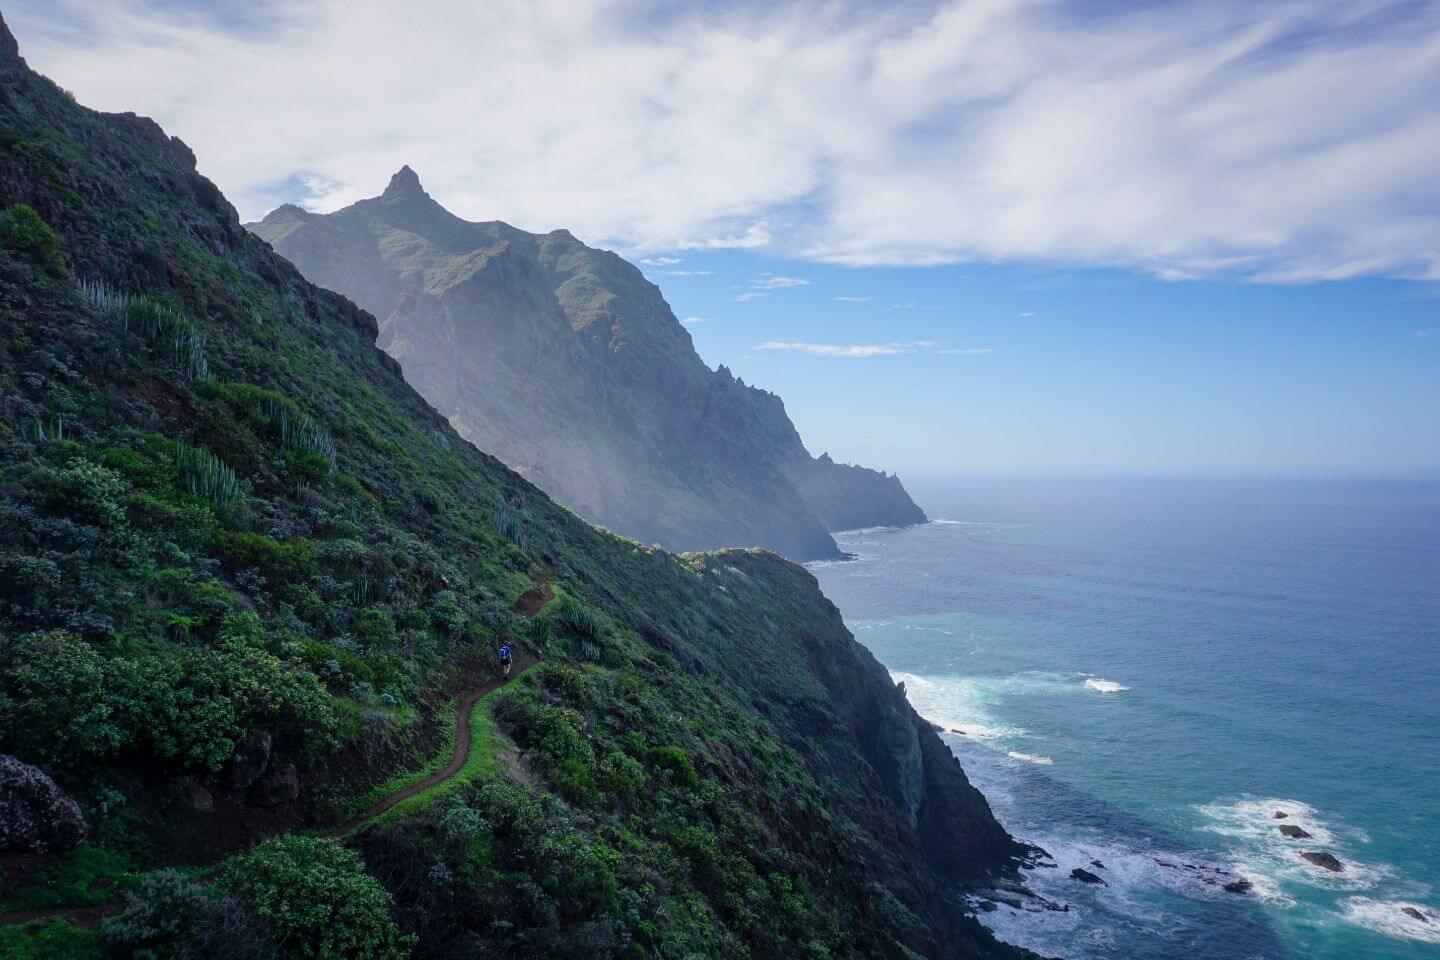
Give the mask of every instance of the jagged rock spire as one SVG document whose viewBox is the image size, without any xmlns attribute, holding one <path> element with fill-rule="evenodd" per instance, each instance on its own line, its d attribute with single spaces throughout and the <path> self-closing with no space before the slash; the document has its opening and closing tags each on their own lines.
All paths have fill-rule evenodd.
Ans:
<svg viewBox="0 0 1440 960">
<path fill-rule="evenodd" d="M 421 184 L 418 176 L 410 166 L 404 165 L 392 177 L 384 193 L 383 197 L 410 196 L 428 196 Z"/>
</svg>

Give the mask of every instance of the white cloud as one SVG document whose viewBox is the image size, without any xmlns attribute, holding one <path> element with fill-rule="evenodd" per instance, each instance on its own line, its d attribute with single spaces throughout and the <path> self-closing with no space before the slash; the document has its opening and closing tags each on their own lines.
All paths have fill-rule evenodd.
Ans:
<svg viewBox="0 0 1440 960">
<path fill-rule="evenodd" d="M 713 272 L 706 270 L 668 270 L 663 272 L 668 276 L 710 276 Z"/>
<path fill-rule="evenodd" d="M 1030 318 L 1036 316 L 1036 312 L 1032 311 L 1025 311 L 1018 314 L 1023 318 Z"/>
<path fill-rule="evenodd" d="M 656 256 L 658 257 L 643 258 L 640 262 L 645 265 L 656 266 L 668 266 L 681 263 L 683 259 L 664 256 Z"/>
<path fill-rule="evenodd" d="M 766 273 L 751 286 L 762 289 L 772 289 L 787 288 L 810 285 L 811 280 L 775 275 Z"/>
<path fill-rule="evenodd" d="M 748 302 L 752 300 L 768 296 L 768 293 L 760 291 L 747 291 L 736 296 L 732 299 L 739 302 Z"/>
<path fill-rule="evenodd" d="M 681 323 L 687 325 L 694 325 L 709 322 L 709 318 L 697 317 L 694 316 L 681 319 Z"/>
<path fill-rule="evenodd" d="M 835 296 L 830 299 L 837 302 L 864 303 L 871 303 L 874 297 L 866 296 Z"/>
<path fill-rule="evenodd" d="M 752 247 L 841 264 L 934 264 L 973 260 L 1125 265 L 1175 279 L 1227 273 L 1278 283 L 1371 274 L 1440 279 L 1440 5 L 1391 0 L 1178 0 L 1163 4 L 1086 4 L 1077 0 L 926 0 L 885 6 L 842 0 L 677 8 L 627 0 L 418 0 L 402 7 L 385 0 L 272 0 L 241 30 L 144 0 L 11 0 L 6 12 L 32 64 L 97 108 L 148 113 L 195 148 L 204 169 L 250 218 L 287 199 L 325 211 L 378 192 L 401 163 L 412 164 L 434 196 L 466 218 L 502 218 L 533 230 L 565 225 L 585 239 L 640 253 Z"/>
<path fill-rule="evenodd" d="M 948 355 L 984 355 L 994 351 L 990 348 L 969 348 L 965 349 L 941 348 L 933 341 L 921 340 L 913 341 L 848 345 L 815 343 L 793 340 L 780 340 L 757 344 L 752 349 L 768 351 L 785 351 L 830 358 L 863 358 L 924 353 L 932 353 Z"/>
</svg>

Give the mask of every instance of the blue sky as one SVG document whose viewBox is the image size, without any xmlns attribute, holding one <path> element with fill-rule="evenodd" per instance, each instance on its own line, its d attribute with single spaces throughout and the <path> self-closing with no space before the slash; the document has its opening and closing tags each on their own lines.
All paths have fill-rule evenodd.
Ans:
<svg viewBox="0 0 1440 960">
<path fill-rule="evenodd" d="M 1163 281 L 1130 271 L 977 265 L 916 268 L 824 266 L 730 252 L 683 256 L 678 264 L 644 266 L 687 325 L 703 358 L 728 365 L 747 382 L 778 391 L 812 450 L 901 471 L 902 475 L 1079 473 L 1189 475 L 1432 475 L 1440 472 L 1440 300 L 1427 285 L 1391 280 L 1364 280 L 1281 286 L 1229 280 Z M 766 273 L 809 283 L 768 289 L 764 297 L 736 300 L 769 279 Z M 896 352 L 857 356 L 823 348 L 865 345 Z M 758 345 L 789 342 L 797 349 L 757 349 Z"/>
<path fill-rule="evenodd" d="M 28 59 L 92 107 L 147 113 L 184 140 L 247 220 L 285 201 L 326 212 L 377 192 L 402 163 L 414 167 L 431 193 L 456 213 L 542 231 L 558 227 L 639 260 L 689 326 L 703 357 L 781 395 L 812 448 L 904 473 L 1440 474 L 1440 35 L 1440 5 L 1409 0 L 1171 0 L 1155 4 L 1064 0 L 823 0 L 674 6 L 646 0 L 302 0 L 238 3 L 167 0 L 11 0 L 5 13 Z"/>
</svg>

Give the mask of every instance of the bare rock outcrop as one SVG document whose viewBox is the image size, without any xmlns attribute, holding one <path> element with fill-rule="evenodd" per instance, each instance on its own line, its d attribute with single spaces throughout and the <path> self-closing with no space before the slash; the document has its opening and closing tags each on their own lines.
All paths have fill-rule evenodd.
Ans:
<svg viewBox="0 0 1440 960">
<path fill-rule="evenodd" d="M 0 754 L 0 854 L 43 854 L 71 849 L 83 843 L 88 834 L 88 828 L 79 805 L 58 787 L 44 772 L 9 755 Z"/>
</svg>

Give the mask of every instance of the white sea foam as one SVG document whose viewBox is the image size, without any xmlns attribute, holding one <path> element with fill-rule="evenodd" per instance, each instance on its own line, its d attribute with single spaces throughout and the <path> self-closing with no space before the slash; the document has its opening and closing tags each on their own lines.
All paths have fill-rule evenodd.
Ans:
<svg viewBox="0 0 1440 960">
<path fill-rule="evenodd" d="M 1344 916 L 1347 921 L 1394 938 L 1414 940 L 1427 943 L 1440 944 L 1440 910 L 1421 904 L 1405 901 L 1388 901 L 1356 896 L 1346 900 L 1344 904 Z M 1419 912 L 1427 919 L 1417 919 L 1404 913 L 1406 907 Z"/>
<path fill-rule="evenodd" d="M 1313 806 L 1291 798 L 1246 798 L 1241 800 L 1203 805 L 1196 809 L 1209 821 L 1204 829 L 1232 839 L 1231 855 L 1240 873 L 1255 884 L 1258 898 L 1287 906 L 1295 902 L 1286 889 L 1307 887 L 1337 891 L 1372 890 L 1392 872 L 1388 866 L 1363 863 L 1352 854 L 1347 845 L 1354 832 L 1328 825 Z M 1302 852 L 1332 852 L 1341 862 L 1344 868 L 1336 873 L 1302 859 Z M 1278 829 L 1285 824 L 1295 825 L 1311 836 L 1298 839 L 1286 838 Z M 1275 818 L 1275 812 L 1285 812 L 1285 818 Z"/>
<path fill-rule="evenodd" d="M 1054 763 L 1053 759 L 1047 757 L 1034 755 L 1013 751 L 1009 751 L 1007 755 L 1013 759 L 1025 762 L 1041 765 L 1051 765 Z"/>
<path fill-rule="evenodd" d="M 1129 690 L 1131 688 L 1117 682 L 1096 677 L 1089 677 L 1084 682 L 1084 686 L 1095 691 L 1103 693 L 1115 693 Z"/>
</svg>

